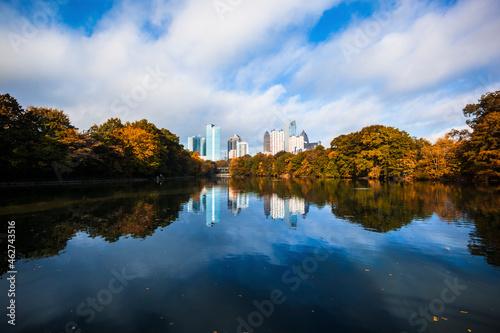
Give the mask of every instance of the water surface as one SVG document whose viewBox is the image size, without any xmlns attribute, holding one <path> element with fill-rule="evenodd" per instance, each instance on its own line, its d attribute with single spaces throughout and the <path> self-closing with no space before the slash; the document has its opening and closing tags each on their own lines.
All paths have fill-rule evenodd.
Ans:
<svg viewBox="0 0 500 333">
<path fill-rule="evenodd" d="M 425 183 L 397 184 L 370 182 L 241 180 L 199 181 L 133 184 L 4 189 L 0 200 L 3 234 L 9 220 L 16 220 L 16 327 L 8 325 L 5 313 L 0 326 L 2 332 L 367 332 L 497 332 L 500 328 L 500 199 L 498 189 Z M 8 304 L 7 261 L 2 260 L 0 287 L 3 310 Z M 5 234 L 0 243 L 2 258 L 7 256 Z"/>
</svg>

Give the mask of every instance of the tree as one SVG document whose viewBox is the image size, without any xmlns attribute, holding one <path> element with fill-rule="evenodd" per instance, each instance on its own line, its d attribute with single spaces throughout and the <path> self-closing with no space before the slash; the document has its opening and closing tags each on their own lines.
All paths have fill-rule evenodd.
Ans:
<svg viewBox="0 0 500 333">
<path fill-rule="evenodd" d="M 154 175 L 157 169 L 160 165 L 158 143 L 152 134 L 143 129 L 131 126 L 127 126 L 125 127 L 114 131 L 114 135 L 122 141 L 127 159 L 128 168 L 127 173 L 130 175 Z"/>
<path fill-rule="evenodd" d="M 296 155 L 292 156 L 288 162 L 286 169 L 286 173 L 290 175 L 299 176 L 300 176 L 300 169 L 302 165 L 303 160 L 305 159 L 306 153 L 302 152 L 301 152 Z"/>
<path fill-rule="evenodd" d="M 470 137 L 464 157 L 466 165 L 466 171 L 472 174 L 475 180 L 485 182 L 487 181 L 500 180 L 500 91 L 484 94 L 476 104 L 468 104 L 463 110 L 464 115 L 468 117 L 467 124 L 471 127 L 473 131 L 470 135 Z"/>
<path fill-rule="evenodd" d="M 218 168 L 225 167 L 229 167 L 229 162 L 226 160 L 219 160 L 221 161 L 216 161 L 217 166 Z"/>
<path fill-rule="evenodd" d="M 66 149 L 66 155 L 62 163 L 52 163 L 52 166 L 58 178 L 62 179 L 62 175 L 61 172 L 65 171 L 69 171 L 75 175 L 86 177 L 95 164 L 101 161 L 101 157 L 96 152 L 96 148 L 98 147 L 99 143 L 92 139 L 88 133 L 81 133 L 75 129 L 67 129 L 62 135 L 59 141 Z"/>
<path fill-rule="evenodd" d="M 459 176 L 460 168 L 460 163 L 456 155 L 457 143 L 450 137 L 447 135 L 443 138 L 439 138 L 434 145 L 427 141 L 421 150 L 421 158 L 418 162 L 418 170 L 417 172 L 418 178 L 429 179 L 452 178 Z"/>
<path fill-rule="evenodd" d="M 124 127 L 120 119 L 116 118 L 110 118 L 104 123 L 100 125 L 95 125 L 91 126 L 88 132 L 91 137 L 107 146 L 116 145 L 117 141 L 115 135 L 113 134 L 115 130 L 118 130 Z"/>
<path fill-rule="evenodd" d="M 101 125 L 94 125 L 89 128 L 88 133 L 90 136 L 98 145 L 93 149 L 99 157 L 99 161 L 94 164 L 90 170 L 101 176 L 103 175 L 110 177 L 122 175 L 124 171 L 123 168 L 126 163 L 125 152 L 121 139 L 117 135 L 118 131 L 126 126 L 117 118 L 111 118 Z"/>
<path fill-rule="evenodd" d="M 37 107 L 29 106 L 23 116 L 22 124 L 25 135 L 22 141 L 13 150 L 15 158 L 13 162 L 20 176 L 33 178 L 34 177 L 53 178 L 56 174 L 53 165 L 64 163 L 69 153 L 63 139 L 76 128 L 71 124 L 69 117 L 63 111 L 51 108 Z"/>
<path fill-rule="evenodd" d="M 338 171 L 341 177 L 362 177 L 377 178 L 381 177 L 385 178 L 404 177 L 411 173 L 411 165 L 408 163 L 412 157 L 410 152 L 415 149 L 415 141 L 405 132 L 392 127 L 388 127 L 380 125 L 373 125 L 364 128 L 360 131 L 346 135 L 342 135 L 332 140 L 329 158 L 337 165 Z"/>
<path fill-rule="evenodd" d="M 21 144 L 26 135 L 23 125 L 24 115 L 25 112 L 19 104 L 16 99 L 8 94 L 0 95 L 0 168 L 2 171 L 2 177 L 11 178 L 15 171 L 14 162 L 15 158 L 13 150 Z"/>
<path fill-rule="evenodd" d="M 243 157 L 237 158 L 233 158 L 230 163 L 229 167 L 230 173 L 233 176 L 250 176 L 251 174 L 251 159 L 248 155 Z"/>
<path fill-rule="evenodd" d="M 288 164 L 293 156 L 295 156 L 291 153 L 287 152 L 278 152 L 275 156 L 275 160 L 273 166 L 273 174 L 276 178 L 277 177 L 287 174 L 287 168 Z"/>
</svg>

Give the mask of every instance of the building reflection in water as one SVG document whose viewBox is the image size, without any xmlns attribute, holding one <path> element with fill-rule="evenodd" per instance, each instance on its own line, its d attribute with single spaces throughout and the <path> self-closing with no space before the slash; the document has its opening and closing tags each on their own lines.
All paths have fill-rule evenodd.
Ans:
<svg viewBox="0 0 500 333">
<path fill-rule="evenodd" d="M 232 188 L 228 186 L 228 208 L 235 217 L 237 215 L 242 211 L 240 210 L 245 209 L 249 207 L 250 195 L 249 193 L 236 191 Z"/>
<path fill-rule="evenodd" d="M 284 220 L 287 226 L 291 228 L 297 227 L 298 217 L 300 215 L 304 216 L 307 214 L 309 206 L 303 198 L 295 197 L 288 198 L 284 199 L 273 193 L 270 198 L 264 198 L 264 213 L 266 216 L 270 215 L 272 219 L 276 220 L 279 219 Z"/>
<path fill-rule="evenodd" d="M 220 223 L 221 219 L 221 211 L 220 204 L 222 191 L 220 187 L 212 187 L 210 188 L 203 188 L 199 195 L 193 195 L 189 201 L 187 205 L 187 211 L 190 213 L 196 213 L 205 212 L 206 218 L 206 225 L 209 227 L 213 226 L 216 223 Z"/>
<path fill-rule="evenodd" d="M 270 217 L 274 220 L 283 220 L 289 228 L 293 228 L 297 227 L 298 217 L 307 215 L 309 208 L 309 203 L 306 203 L 305 199 L 297 197 L 286 198 L 282 198 L 275 194 L 269 195 L 265 194 L 263 198 L 264 208 L 264 216 Z M 190 213 L 205 213 L 206 217 L 206 225 L 210 227 L 217 223 L 221 223 L 221 198 L 225 189 L 216 185 L 215 187 L 205 188 L 198 194 L 192 196 L 187 205 L 187 211 Z M 243 210 L 249 207 L 250 197 L 250 193 L 238 191 L 230 187 L 227 187 L 227 208 L 235 217 Z"/>
<path fill-rule="evenodd" d="M 266 218 L 270 216 L 271 212 L 271 195 L 267 194 L 265 194 L 264 197 L 264 214 L 266 217 Z"/>
<path fill-rule="evenodd" d="M 220 187 L 212 187 L 206 189 L 206 225 L 210 227 L 216 223 L 220 223 L 221 219 L 221 210 L 220 203 L 222 191 Z"/>
<path fill-rule="evenodd" d="M 187 205 L 187 211 L 190 213 L 196 213 L 205 212 L 206 210 L 206 192 L 204 188 L 200 193 L 197 193 L 192 196 L 189 201 Z"/>
</svg>

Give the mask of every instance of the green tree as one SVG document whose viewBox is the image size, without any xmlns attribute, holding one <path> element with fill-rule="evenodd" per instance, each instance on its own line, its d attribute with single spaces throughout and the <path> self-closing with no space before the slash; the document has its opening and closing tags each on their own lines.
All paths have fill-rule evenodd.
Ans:
<svg viewBox="0 0 500 333">
<path fill-rule="evenodd" d="M 294 155 L 288 152 L 278 152 L 275 156 L 275 160 L 273 166 L 273 175 L 276 177 L 282 176 L 286 175 L 288 170 L 287 171 L 288 164 L 293 157 Z"/>
<path fill-rule="evenodd" d="M 24 116 L 25 112 L 19 104 L 16 99 L 8 94 L 0 95 L 0 168 L 2 171 L 2 178 L 7 179 L 14 177 L 16 170 L 15 162 L 16 158 L 14 153 L 14 149 L 23 143 L 24 140 L 29 136 L 25 129 L 24 122 Z"/>
<path fill-rule="evenodd" d="M 123 144 L 120 138 L 116 134 L 118 130 L 122 129 L 125 125 L 117 118 L 111 118 L 101 125 L 95 125 L 91 126 L 88 132 L 92 139 L 96 141 L 97 145 L 94 150 L 99 157 L 99 160 L 90 169 L 98 175 L 104 175 L 107 177 L 114 177 L 123 175 L 126 162 L 125 152 Z"/>
<path fill-rule="evenodd" d="M 31 178 L 43 177 L 44 178 L 55 178 L 54 164 L 64 164 L 70 152 L 64 141 L 76 129 L 71 123 L 69 117 L 63 111 L 51 108 L 37 107 L 30 106 L 25 111 L 23 125 L 26 136 L 22 142 L 13 151 L 15 158 L 14 162 L 19 174 Z"/>
</svg>

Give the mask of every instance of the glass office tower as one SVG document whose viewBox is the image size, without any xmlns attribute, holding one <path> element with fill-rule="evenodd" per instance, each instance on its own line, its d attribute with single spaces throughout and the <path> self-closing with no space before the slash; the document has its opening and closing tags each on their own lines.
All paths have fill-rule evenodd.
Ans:
<svg viewBox="0 0 500 333">
<path fill-rule="evenodd" d="M 189 150 L 193 152 L 199 151 L 201 157 L 206 155 L 206 141 L 204 137 L 192 136 L 194 137 L 188 137 L 188 150 Z"/>
<path fill-rule="evenodd" d="M 291 151 L 289 145 L 289 137 L 294 136 L 296 136 L 296 122 L 295 120 L 290 122 L 291 121 L 286 122 L 285 126 L 284 137 L 284 150 L 288 152 L 290 152 Z"/>
<path fill-rule="evenodd" d="M 206 124 L 206 154 L 207 160 L 216 161 L 220 161 L 220 127 L 216 127 L 215 125 L 211 124 Z"/>
</svg>

